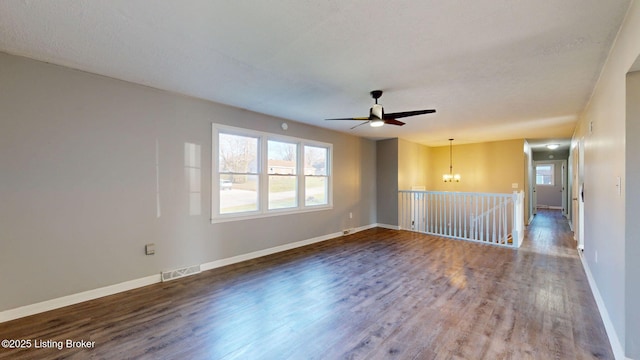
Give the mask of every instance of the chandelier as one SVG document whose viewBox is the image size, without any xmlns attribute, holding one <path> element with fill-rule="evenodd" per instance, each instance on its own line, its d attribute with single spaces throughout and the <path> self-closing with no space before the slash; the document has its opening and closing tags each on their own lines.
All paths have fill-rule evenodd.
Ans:
<svg viewBox="0 0 640 360">
<path fill-rule="evenodd" d="M 449 173 L 442 176 L 444 182 L 460 182 L 461 178 L 462 177 L 458 174 L 453 174 L 452 155 L 452 141 L 455 139 L 449 139 L 450 145 L 450 160 Z"/>
</svg>

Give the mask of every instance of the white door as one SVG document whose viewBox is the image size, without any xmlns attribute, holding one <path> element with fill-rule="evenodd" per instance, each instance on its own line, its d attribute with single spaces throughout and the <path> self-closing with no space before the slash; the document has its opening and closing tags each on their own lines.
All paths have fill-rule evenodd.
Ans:
<svg viewBox="0 0 640 360">
<path fill-rule="evenodd" d="M 573 173 L 573 193 L 572 195 L 573 213 L 572 217 L 573 219 L 574 237 L 578 244 L 577 247 L 580 249 L 584 249 L 584 177 L 584 144 L 583 146 L 584 139 L 580 139 L 574 148 L 573 161 L 574 170 Z"/>
<path fill-rule="evenodd" d="M 568 162 L 564 161 L 561 166 L 561 181 L 562 203 L 562 209 L 563 215 L 567 216 L 568 214 L 567 197 L 567 163 Z"/>
<path fill-rule="evenodd" d="M 537 213 L 537 191 L 536 187 L 537 187 L 535 179 L 535 164 L 534 166 L 534 181 L 532 184 L 532 193 L 533 215 L 536 215 Z"/>
<path fill-rule="evenodd" d="M 579 199 L 579 183 L 580 185 L 579 178 L 578 160 L 579 152 L 577 144 L 573 150 L 571 157 L 572 165 L 570 178 L 571 186 L 571 213 L 571 221 L 572 229 L 574 232 L 574 240 L 577 241 L 579 228 L 578 229 L 579 205 L 578 203 Z"/>
</svg>

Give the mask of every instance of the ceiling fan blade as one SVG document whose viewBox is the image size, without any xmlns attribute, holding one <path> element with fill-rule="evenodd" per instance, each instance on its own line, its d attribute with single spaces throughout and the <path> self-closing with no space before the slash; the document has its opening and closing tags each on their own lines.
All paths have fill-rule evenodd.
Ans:
<svg viewBox="0 0 640 360">
<path fill-rule="evenodd" d="M 350 128 L 350 130 L 354 129 L 358 127 L 369 123 L 369 121 L 364 121 L 366 122 L 361 123 Z"/>
<path fill-rule="evenodd" d="M 369 119 L 369 117 L 354 117 L 352 118 L 340 118 L 324 119 L 327 120 L 351 120 L 364 121 L 368 121 Z"/>
<path fill-rule="evenodd" d="M 383 116 L 384 120 L 391 119 L 401 118 L 419 115 L 431 113 L 435 113 L 437 111 L 434 109 L 431 109 L 427 110 L 420 110 L 410 111 L 391 113 L 385 113 Z"/>
<path fill-rule="evenodd" d="M 384 120 L 385 124 L 393 125 L 397 125 L 400 126 L 405 125 L 405 123 L 397 120 L 395 119 L 386 119 Z"/>
</svg>

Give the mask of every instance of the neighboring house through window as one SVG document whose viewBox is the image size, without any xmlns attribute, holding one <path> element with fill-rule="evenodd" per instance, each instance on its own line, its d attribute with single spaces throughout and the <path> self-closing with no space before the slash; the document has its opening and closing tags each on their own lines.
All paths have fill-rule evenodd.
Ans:
<svg viewBox="0 0 640 360">
<path fill-rule="evenodd" d="M 213 146 L 212 221 L 217 222 L 332 208 L 331 179 L 331 163 L 332 145 L 315 141 L 290 137 L 215 124 L 213 124 Z"/>
</svg>

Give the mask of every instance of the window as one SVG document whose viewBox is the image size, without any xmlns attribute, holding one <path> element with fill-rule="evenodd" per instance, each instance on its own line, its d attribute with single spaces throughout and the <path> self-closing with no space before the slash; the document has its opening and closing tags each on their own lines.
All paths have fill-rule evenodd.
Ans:
<svg viewBox="0 0 640 360">
<path fill-rule="evenodd" d="M 219 202 L 218 213 L 223 214 L 257 211 L 259 207 L 259 194 L 258 149 L 259 139 L 256 137 L 237 135 L 229 133 L 219 133 L 218 140 L 218 174 L 215 178 L 219 183 Z"/>
<path fill-rule="evenodd" d="M 554 164 L 540 164 L 536 166 L 536 185 L 543 185 L 554 186 Z"/>
<path fill-rule="evenodd" d="M 304 170 L 305 174 L 305 205 L 309 206 L 324 205 L 328 203 L 328 173 L 327 169 L 328 157 L 328 149 L 324 147 L 310 146 L 305 146 L 304 152 L 305 158 L 305 166 Z"/>
<path fill-rule="evenodd" d="M 297 162 L 297 144 L 270 140 L 268 142 L 268 157 L 267 162 L 269 178 L 268 205 L 268 209 L 272 209 L 293 208 L 297 207 L 297 191 L 298 187 L 297 170 L 298 167 Z"/>
<path fill-rule="evenodd" d="M 320 210 L 332 207 L 331 180 L 331 157 L 332 145 L 313 141 L 213 124 L 213 145 L 212 222 L 218 222 L 299 212 Z"/>
</svg>

